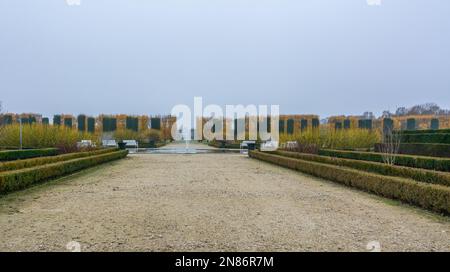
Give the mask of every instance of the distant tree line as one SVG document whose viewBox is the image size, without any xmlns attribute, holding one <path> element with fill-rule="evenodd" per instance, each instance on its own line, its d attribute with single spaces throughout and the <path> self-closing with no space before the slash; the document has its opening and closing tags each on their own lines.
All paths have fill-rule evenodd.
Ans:
<svg viewBox="0 0 450 272">
<path fill-rule="evenodd" d="M 413 106 L 409 108 L 404 107 L 400 107 L 393 113 L 386 111 L 383 112 L 383 117 L 396 116 L 420 115 L 441 115 L 450 116 L 450 110 L 441 108 L 435 103 L 423 103 L 425 104 L 421 104 Z"/>
</svg>

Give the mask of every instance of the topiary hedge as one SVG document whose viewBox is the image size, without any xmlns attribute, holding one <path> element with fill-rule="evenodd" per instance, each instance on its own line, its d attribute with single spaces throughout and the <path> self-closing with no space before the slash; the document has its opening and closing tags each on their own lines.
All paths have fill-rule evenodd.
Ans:
<svg viewBox="0 0 450 272">
<path fill-rule="evenodd" d="M 419 182 L 409 179 L 380 175 L 343 167 L 291 158 L 255 151 L 250 151 L 248 156 L 258 159 L 303 172 L 315 176 L 337 182 L 379 195 L 385 197 L 395 199 L 427 209 L 438 212 L 450 213 L 450 187 L 446 186 Z"/>
<path fill-rule="evenodd" d="M 445 185 L 450 186 L 450 173 L 408 167 L 388 165 L 383 163 L 374 162 L 331 157 L 295 152 L 284 151 L 276 150 L 278 151 L 270 152 L 272 154 L 294 158 L 311 161 L 347 167 L 370 172 L 384 175 L 408 178 L 418 181 L 429 183 Z"/>
<path fill-rule="evenodd" d="M 19 169 L 31 167 L 68 160 L 85 157 L 113 152 L 119 150 L 116 148 L 107 148 L 105 149 L 101 149 L 93 151 L 85 152 L 79 152 L 60 155 L 56 156 L 36 158 L 21 160 L 9 161 L 0 163 L 0 172 L 3 171 L 17 170 Z"/>
<path fill-rule="evenodd" d="M 7 161 L 31 158 L 49 156 L 53 156 L 58 154 L 58 149 L 56 148 L 47 148 L 43 149 L 32 149 L 14 150 L 0 151 L 0 161 Z"/>
<path fill-rule="evenodd" d="M 211 141 L 207 144 L 210 146 L 212 146 L 218 148 L 238 149 L 240 148 L 240 143 L 230 142 L 225 141 L 221 141 L 217 140 L 219 141 Z"/>
<path fill-rule="evenodd" d="M 450 144 L 450 133 L 420 133 L 416 134 L 412 133 L 413 134 L 402 133 L 401 136 L 401 142 L 404 143 L 433 143 Z"/>
<path fill-rule="evenodd" d="M 422 134 L 439 133 L 450 133 L 450 129 L 438 129 L 436 130 L 430 129 L 426 130 L 405 130 L 401 131 L 401 133 L 406 134 Z"/>
<path fill-rule="evenodd" d="M 401 143 L 399 147 L 398 153 L 400 154 L 419 155 L 423 156 L 442 157 L 450 157 L 450 144 L 445 144 L 413 143 Z M 375 144 L 375 152 L 381 152 L 382 144 Z"/>
<path fill-rule="evenodd" d="M 404 155 L 400 154 L 396 156 L 395 164 L 397 165 L 418 168 L 428 169 L 440 171 L 450 172 L 450 159 L 445 158 L 429 157 L 422 156 Z M 326 149 L 322 149 L 318 151 L 318 155 L 350 159 L 379 162 L 382 163 L 383 161 L 383 156 L 381 153 L 371 152 L 351 151 L 337 150 Z"/>
<path fill-rule="evenodd" d="M 22 189 L 34 184 L 41 182 L 73 173 L 80 170 L 107 162 L 125 157 L 128 153 L 127 149 L 104 154 L 82 158 L 48 164 L 43 165 L 30 168 L 26 168 L 18 170 L 4 172 L 0 173 L 0 194 Z"/>
</svg>

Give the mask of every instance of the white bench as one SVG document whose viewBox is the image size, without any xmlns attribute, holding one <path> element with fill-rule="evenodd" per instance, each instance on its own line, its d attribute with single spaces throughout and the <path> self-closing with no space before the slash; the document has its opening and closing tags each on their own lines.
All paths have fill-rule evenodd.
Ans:
<svg viewBox="0 0 450 272">
<path fill-rule="evenodd" d="M 78 148 L 87 147 L 96 147 L 95 143 L 92 142 L 92 140 L 81 140 L 81 142 L 77 142 L 77 146 Z"/>
<path fill-rule="evenodd" d="M 242 141 L 240 144 L 240 153 L 243 154 L 247 154 L 248 152 L 248 145 L 251 144 L 256 144 L 256 142 L 254 141 Z"/>
<path fill-rule="evenodd" d="M 278 149 L 278 143 L 279 145 L 278 141 L 269 141 L 265 142 L 265 143 L 261 145 L 260 150 L 263 151 L 274 151 Z"/>
<path fill-rule="evenodd" d="M 286 149 L 296 149 L 298 147 L 298 143 L 295 141 L 288 141 L 286 144 Z"/>
<path fill-rule="evenodd" d="M 125 147 L 128 148 L 135 148 L 137 152 L 138 148 L 138 142 L 135 140 L 124 140 L 122 141 L 126 144 Z"/>
<path fill-rule="evenodd" d="M 118 146 L 115 140 L 102 140 L 102 146 L 109 147 L 116 147 Z"/>
</svg>

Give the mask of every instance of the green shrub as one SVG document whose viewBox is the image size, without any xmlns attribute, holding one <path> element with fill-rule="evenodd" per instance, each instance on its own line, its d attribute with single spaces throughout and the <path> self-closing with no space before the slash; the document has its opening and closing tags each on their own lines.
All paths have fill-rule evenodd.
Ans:
<svg viewBox="0 0 450 272">
<path fill-rule="evenodd" d="M 280 142 L 284 143 L 288 141 L 296 141 L 301 144 L 314 144 L 321 148 L 332 149 L 363 149 L 367 150 L 373 147 L 375 143 L 379 143 L 381 140 L 381 133 L 377 130 L 361 129 L 357 128 L 353 129 L 339 129 L 322 127 L 319 129 L 308 129 L 299 133 L 295 133 L 291 135 L 286 133 L 280 133 Z"/>
<path fill-rule="evenodd" d="M 89 133 L 95 133 L 95 118 L 91 117 L 88 117 L 87 120 L 87 129 Z"/>
<path fill-rule="evenodd" d="M 409 179 L 380 175 L 338 166 L 296 159 L 255 151 L 249 151 L 250 158 L 251 157 L 303 172 L 315 176 L 337 182 L 379 195 L 385 197 L 395 199 L 427 209 L 438 212 L 450 213 L 450 188 L 446 186 L 419 182 Z"/>
<path fill-rule="evenodd" d="M 365 171 L 384 175 L 408 178 L 422 182 L 445 185 L 450 186 L 450 174 L 448 173 L 422 169 L 413 168 L 409 167 L 388 165 L 383 163 L 349 159 L 328 157 L 329 156 L 322 156 L 295 152 L 283 151 L 278 150 L 278 151 L 271 152 L 272 154 L 294 158 L 311 161 L 335 165 L 352 168 Z"/>
<path fill-rule="evenodd" d="M 423 156 L 403 155 L 397 155 L 395 161 L 396 165 L 418 168 L 428 169 L 440 171 L 450 171 L 450 159 L 444 158 L 427 157 Z M 339 150 L 321 149 L 318 154 L 324 156 L 361 160 L 378 162 L 383 163 L 383 158 L 381 153 L 371 152 L 347 151 Z"/>
<path fill-rule="evenodd" d="M 433 143 L 450 144 L 450 133 L 422 133 L 410 134 L 402 133 L 401 136 L 401 142 L 404 143 Z"/>
<path fill-rule="evenodd" d="M 139 122 L 137 117 L 126 116 L 126 128 L 127 130 L 131 130 L 137 132 L 138 132 L 138 128 L 139 128 L 138 124 Z"/>
<path fill-rule="evenodd" d="M 236 149 L 239 149 L 240 147 L 240 143 L 236 141 L 223 141 L 216 140 L 208 142 L 208 145 L 211 146 L 218 148 Z"/>
<path fill-rule="evenodd" d="M 47 156 L 53 156 L 58 154 L 58 149 L 54 148 L 48 148 L 44 149 L 32 149 L 16 150 L 12 150 L 0 151 L 0 161 L 7 161 L 23 159 L 24 159 Z"/>
<path fill-rule="evenodd" d="M 62 126 L 57 126 L 37 124 L 23 126 L 22 132 L 23 138 L 23 147 L 44 148 L 59 148 L 61 153 L 65 153 L 77 151 L 77 143 L 81 140 L 91 140 L 94 142 L 98 142 L 98 136 L 88 133 L 82 133 L 76 130 Z M 0 147 L 7 146 L 11 147 L 14 146 L 19 146 L 19 136 L 20 126 L 16 124 L 6 126 L 1 130 L 0 137 Z"/>
<path fill-rule="evenodd" d="M 407 130 L 416 130 L 416 120 L 413 118 L 408 118 L 407 121 Z"/>
<path fill-rule="evenodd" d="M 41 182 L 73 173 L 80 170 L 100 164 L 125 157 L 129 152 L 125 150 L 122 150 L 99 155 L 59 162 L 28 168 L 12 171 L 8 171 L 0 173 L 0 193 L 2 194 L 13 191 L 22 189 L 34 184 Z"/>
<path fill-rule="evenodd" d="M 86 130 L 86 115 L 81 114 L 79 115 L 78 115 L 77 119 L 77 123 L 78 131 L 83 132 L 87 131 Z"/>
<path fill-rule="evenodd" d="M 401 132 L 404 134 L 422 134 L 439 133 L 450 133 L 450 129 L 440 129 L 436 130 L 431 129 L 427 130 L 405 130 Z"/>
<path fill-rule="evenodd" d="M 151 129 L 153 129 L 160 130 L 161 128 L 161 118 L 156 117 L 152 117 L 150 121 L 151 125 Z"/>
<path fill-rule="evenodd" d="M 28 159 L 22 160 L 9 161 L 0 163 L 0 172 L 5 171 L 16 170 L 24 168 L 32 167 L 45 164 L 68 160 L 102 154 L 113 152 L 119 150 L 115 148 L 108 148 L 106 149 L 101 149 L 92 151 L 80 152 L 66 154 L 55 156 L 35 158 Z"/>
<path fill-rule="evenodd" d="M 424 156 L 441 157 L 450 157 L 450 144 L 436 144 L 416 143 L 401 143 L 399 147 L 398 154 L 419 155 Z M 375 152 L 381 152 L 381 144 L 375 144 Z"/>
</svg>

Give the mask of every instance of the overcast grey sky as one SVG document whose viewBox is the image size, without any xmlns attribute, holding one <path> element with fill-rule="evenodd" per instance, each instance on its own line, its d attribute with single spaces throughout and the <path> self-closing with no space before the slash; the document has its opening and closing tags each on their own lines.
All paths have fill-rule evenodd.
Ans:
<svg viewBox="0 0 450 272">
<path fill-rule="evenodd" d="M 81 6 L 68 6 L 65 0 L 0 0 L 0 99 L 9 112 L 38 112 L 48 115 L 59 113 L 118 113 L 141 114 L 169 113 L 173 105 L 180 103 L 192 105 L 194 96 L 203 96 L 204 103 L 227 104 L 279 104 L 281 113 L 316 113 L 324 117 L 336 114 L 359 114 L 368 109 L 378 114 L 383 110 L 426 102 L 436 102 L 443 107 L 450 108 L 450 0 L 382 0 L 381 6 L 370 6 L 363 0 L 81 0 Z"/>
</svg>

